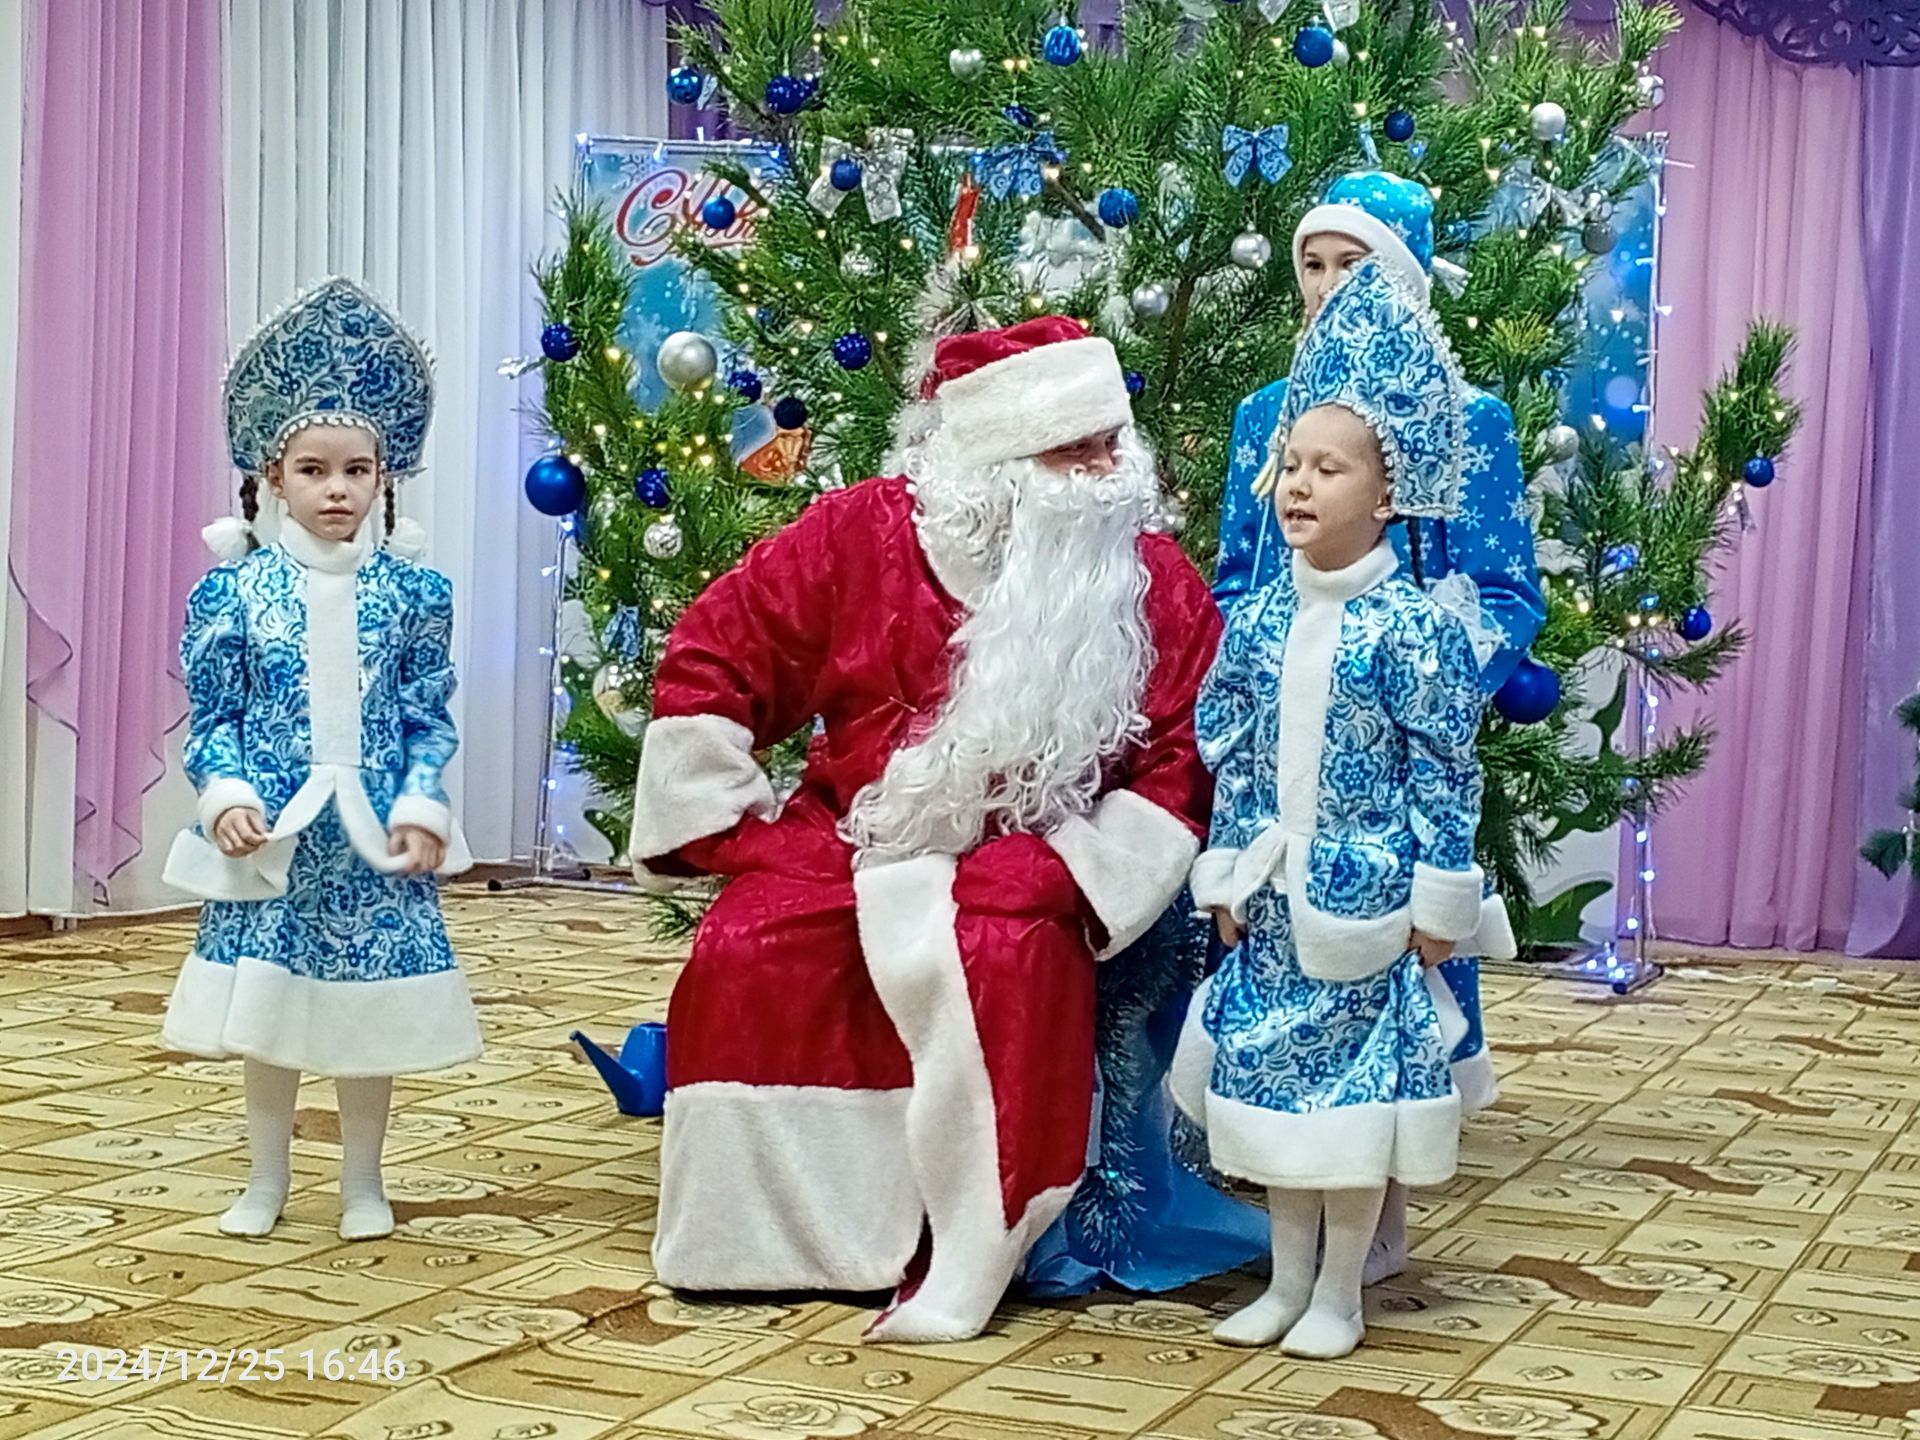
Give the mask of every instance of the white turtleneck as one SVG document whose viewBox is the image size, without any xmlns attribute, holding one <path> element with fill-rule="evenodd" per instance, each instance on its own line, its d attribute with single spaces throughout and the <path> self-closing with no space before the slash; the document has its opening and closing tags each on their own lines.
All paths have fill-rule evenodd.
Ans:
<svg viewBox="0 0 1920 1440">
<path fill-rule="evenodd" d="M 306 572 L 307 635 L 310 718 L 314 764 L 358 770 L 362 762 L 360 662 L 356 574 L 372 553 L 370 522 L 350 541 L 329 541 L 316 536 L 288 516 L 278 542 Z"/>
<path fill-rule="evenodd" d="M 1335 570 L 1316 569 L 1298 549 L 1292 555 L 1292 573 L 1299 602 L 1287 641 L 1281 676 L 1280 775 L 1280 822 L 1288 832 L 1310 838 L 1316 822 L 1322 756 L 1333 669 L 1341 635 L 1346 604 L 1380 585 L 1399 569 L 1398 557 L 1384 537 L 1374 549 L 1351 565 Z"/>
</svg>

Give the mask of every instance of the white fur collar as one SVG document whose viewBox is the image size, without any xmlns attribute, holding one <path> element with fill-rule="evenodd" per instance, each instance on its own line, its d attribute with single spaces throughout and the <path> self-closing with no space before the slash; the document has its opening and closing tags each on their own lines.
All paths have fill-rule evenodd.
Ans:
<svg viewBox="0 0 1920 1440">
<path fill-rule="evenodd" d="M 307 568 L 333 574 L 351 573 L 365 564 L 373 552 L 371 541 L 373 528 L 371 517 L 351 541 L 338 542 L 320 539 L 287 515 L 281 528 L 279 541 L 293 559 Z"/>
<path fill-rule="evenodd" d="M 1344 603 L 1370 591 L 1390 578 L 1399 569 L 1399 560 L 1390 543 L 1384 537 L 1375 548 L 1353 564 L 1337 570 L 1322 570 L 1313 566 L 1301 551 L 1293 551 L 1292 571 L 1297 591 L 1308 602 L 1323 600 Z"/>
</svg>

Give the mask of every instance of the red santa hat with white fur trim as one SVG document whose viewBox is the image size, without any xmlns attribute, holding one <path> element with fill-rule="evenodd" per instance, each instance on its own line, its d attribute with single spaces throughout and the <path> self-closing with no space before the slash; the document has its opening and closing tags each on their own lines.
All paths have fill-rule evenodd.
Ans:
<svg viewBox="0 0 1920 1440">
<path fill-rule="evenodd" d="M 1124 373 L 1111 342 L 1091 335 L 1082 323 L 1063 316 L 1043 316 L 1007 328 L 949 336 L 939 342 L 921 390 L 937 401 L 940 428 L 958 437 L 971 461 L 982 464 L 1033 456 L 1129 425 L 1133 415 Z"/>
</svg>

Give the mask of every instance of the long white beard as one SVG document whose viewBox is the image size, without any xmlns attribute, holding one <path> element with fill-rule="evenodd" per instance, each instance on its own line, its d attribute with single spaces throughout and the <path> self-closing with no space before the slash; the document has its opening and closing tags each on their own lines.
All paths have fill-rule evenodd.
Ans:
<svg viewBox="0 0 1920 1440">
<path fill-rule="evenodd" d="M 939 433 L 907 459 L 916 486 L 918 534 L 931 553 L 989 577 L 954 639 L 957 652 L 950 693 L 929 730 L 892 755 L 882 775 L 857 795 L 840 831 L 864 856 L 894 858 L 927 853 L 963 854 L 997 832 L 1044 832 L 1061 819 L 1087 811 L 1097 796 L 1104 766 L 1145 733 L 1141 701 L 1154 658 L 1144 610 L 1148 578 L 1137 540 L 1160 510 L 1152 457 L 1130 430 L 1122 435 L 1119 465 L 1112 475 L 1062 474 L 1029 459 L 982 468 L 960 464 Z"/>
</svg>

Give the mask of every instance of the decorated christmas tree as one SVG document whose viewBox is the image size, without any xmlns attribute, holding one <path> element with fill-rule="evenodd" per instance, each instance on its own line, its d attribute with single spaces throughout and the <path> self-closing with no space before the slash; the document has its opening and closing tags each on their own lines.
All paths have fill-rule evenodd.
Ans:
<svg viewBox="0 0 1920 1440">
<path fill-rule="evenodd" d="M 736 189 L 704 209 L 705 225 L 750 236 L 740 247 L 683 246 L 724 302 L 721 333 L 672 337 L 658 358 L 675 394 L 648 412 L 631 395 L 635 358 L 617 345 L 627 279 L 601 215 L 573 205 L 566 249 L 538 272 L 548 316 L 546 418 L 558 448 L 529 475 L 530 498 L 573 523 L 583 556 L 572 590 L 591 619 L 596 653 L 562 671 L 572 705 L 559 739 L 605 802 L 594 823 L 621 847 L 657 647 L 686 602 L 818 489 L 883 473 L 897 415 L 912 395 L 932 336 L 1054 311 L 1083 318 L 1120 349 L 1141 427 L 1160 455 L 1170 518 L 1203 571 L 1211 568 L 1232 414 L 1243 395 L 1287 371 L 1302 327 L 1302 303 L 1284 256 L 1296 222 L 1337 175 L 1377 165 L 1429 186 L 1443 261 L 1433 299 L 1470 380 L 1509 402 L 1534 484 L 1549 614 L 1512 700 L 1490 710 L 1481 741 L 1488 780 L 1480 855 L 1526 932 L 1529 872 L 1567 835 L 1654 809 L 1704 762 L 1709 736 L 1682 731 L 1626 753 L 1569 744 L 1571 718 L 1597 700 L 1603 736 L 1619 724 L 1629 675 L 1650 687 L 1707 685 L 1739 648 L 1738 630 L 1714 627 L 1705 607 L 1710 560 L 1744 515 L 1746 485 L 1765 485 L 1797 415 L 1776 391 L 1789 337 L 1760 325 L 1707 398 L 1701 439 L 1690 451 L 1653 457 L 1565 424 L 1564 373 L 1580 342 L 1575 303 L 1585 269 L 1612 248 L 1611 206 L 1646 177 L 1614 133 L 1661 94 L 1650 61 L 1679 18 L 1669 6 L 1625 3 L 1605 48 L 1571 36 L 1560 0 L 1483 6 L 1465 26 L 1436 16 L 1425 0 L 1128 0 L 1116 35 L 1088 38 L 1054 0 L 847 0 L 831 23 L 817 23 L 812 0 L 716 0 L 712 27 L 682 32 L 671 98 L 691 104 L 717 91 L 734 130 L 775 145 L 776 166 L 720 168 Z M 736 410 L 769 406 L 799 473 L 746 474 L 725 443 Z M 1628 663 L 1602 672 L 1611 697 L 1582 693 L 1593 653 L 1610 649 Z M 1079 240 L 1065 258 L 1034 241 L 1064 221 Z"/>
</svg>

